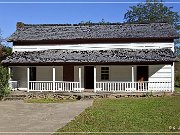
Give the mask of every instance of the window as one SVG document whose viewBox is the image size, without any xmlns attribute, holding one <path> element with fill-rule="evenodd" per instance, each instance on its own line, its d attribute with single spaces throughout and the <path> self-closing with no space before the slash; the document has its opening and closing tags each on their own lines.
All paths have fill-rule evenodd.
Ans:
<svg viewBox="0 0 180 135">
<path fill-rule="evenodd" d="M 109 67 L 101 67 L 101 80 L 109 80 Z"/>
</svg>

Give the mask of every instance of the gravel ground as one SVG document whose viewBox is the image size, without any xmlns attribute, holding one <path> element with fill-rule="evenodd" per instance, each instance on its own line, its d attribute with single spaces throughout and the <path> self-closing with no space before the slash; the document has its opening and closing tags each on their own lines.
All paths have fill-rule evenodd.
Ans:
<svg viewBox="0 0 180 135">
<path fill-rule="evenodd" d="M 47 103 L 49 104 L 43 103 L 25 103 L 22 101 L 1 101 L 0 104 L 0 134 L 7 135 L 16 135 L 24 135 L 47 134 L 51 134 L 59 128 L 63 127 L 64 126 L 78 115 L 86 108 L 92 105 L 93 100 L 84 100 L 82 101 L 73 102 L 57 103 Z M 50 133 L 36 133 L 38 132 L 52 132 Z M 34 133 L 29 133 L 32 132 Z"/>
</svg>

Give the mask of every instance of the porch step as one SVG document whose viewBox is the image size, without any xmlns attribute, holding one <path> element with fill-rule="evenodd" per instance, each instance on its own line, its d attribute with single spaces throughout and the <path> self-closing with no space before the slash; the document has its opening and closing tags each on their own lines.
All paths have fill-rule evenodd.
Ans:
<svg viewBox="0 0 180 135">
<path fill-rule="evenodd" d="M 84 89 L 84 92 L 94 92 L 94 89 Z"/>
</svg>

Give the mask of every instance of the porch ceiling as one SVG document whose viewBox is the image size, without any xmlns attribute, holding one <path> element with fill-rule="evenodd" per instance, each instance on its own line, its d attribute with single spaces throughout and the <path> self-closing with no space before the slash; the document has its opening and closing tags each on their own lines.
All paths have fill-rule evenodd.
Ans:
<svg viewBox="0 0 180 135">
<path fill-rule="evenodd" d="M 2 64 L 7 65 L 54 65 L 73 64 L 88 64 L 86 65 L 95 64 L 156 64 L 171 63 L 177 61 L 178 61 L 174 53 L 169 49 L 119 49 L 115 50 L 65 50 L 46 50 L 42 51 L 26 52 L 16 52 L 2 61 Z"/>
</svg>

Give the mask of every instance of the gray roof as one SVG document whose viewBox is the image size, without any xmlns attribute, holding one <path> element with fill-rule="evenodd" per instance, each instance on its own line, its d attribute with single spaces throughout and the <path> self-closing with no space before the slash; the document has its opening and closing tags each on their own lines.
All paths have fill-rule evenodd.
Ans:
<svg viewBox="0 0 180 135">
<path fill-rule="evenodd" d="M 28 64 L 26 65 L 35 64 L 57 64 L 66 64 L 75 63 L 82 64 L 89 63 L 87 64 L 94 63 L 120 63 L 124 64 L 129 63 L 144 63 L 142 62 L 149 63 L 161 63 L 172 62 L 176 61 L 176 57 L 173 52 L 169 49 L 144 49 L 140 50 L 130 49 L 120 49 L 116 50 L 66 50 L 50 50 L 31 52 L 16 52 L 12 54 L 12 56 L 7 57 L 5 61 L 4 59 L 1 63 L 9 65 L 12 64 Z"/>
<path fill-rule="evenodd" d="M 21 24 L 19 26 L 17 22 L 17 29 L 8 39 L 8 41 L 31 41 L 52 40 L 63 40 L 84 39 L 115 39 L 113 38 L 117 39 L 144 38 L 179 38 L 179 35 L 174 28 L 170 25 L 166 23 L 161 23 L 139 24 L 124 24 L 118 23 L 104 24 L 92 24 L 88 25 L 76 24 L 30 24 L 19 23 Z"/>
</svg>

